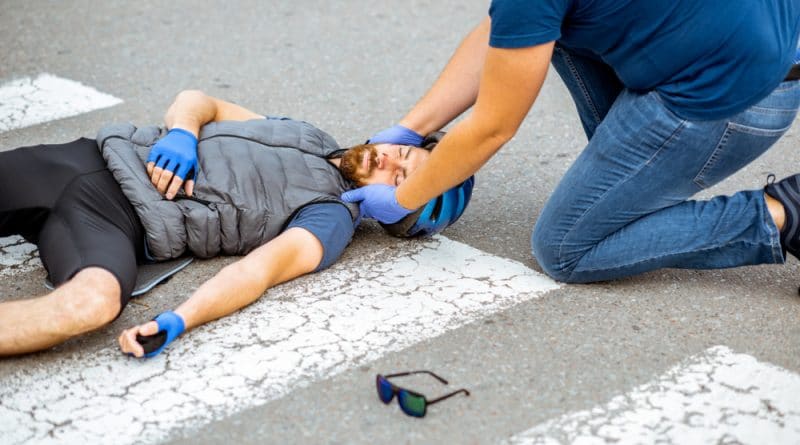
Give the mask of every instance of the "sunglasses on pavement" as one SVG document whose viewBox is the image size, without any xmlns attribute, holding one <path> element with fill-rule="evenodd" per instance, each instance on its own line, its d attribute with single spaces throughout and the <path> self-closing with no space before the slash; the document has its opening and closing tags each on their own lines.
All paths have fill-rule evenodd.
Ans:
<svg viewBox="0 0 800 445">
<path fill-rule="evenodd" d="M 379 399 L 385 404 L 389 404 L 395 395 L 402 410 L 405 414 L 415 417 L 424 417 L 427 411 L 428 406 L 444 400 L 460 393 L 464 393 L 467 397 L 470 395 L 469 391 L 463 388 L 447 394 L 432 400 L 428 400 L 424 395 L 395 385 L 388 381 L 389 378 L 406 376 L 416 374 L 427 374 L 435 378 L 445 385 L 449 383 L 446 380 L 430 371 L 423 370 L 384 375 L 378 374 L 376 377 L 376 385 Z"/>
</svg>

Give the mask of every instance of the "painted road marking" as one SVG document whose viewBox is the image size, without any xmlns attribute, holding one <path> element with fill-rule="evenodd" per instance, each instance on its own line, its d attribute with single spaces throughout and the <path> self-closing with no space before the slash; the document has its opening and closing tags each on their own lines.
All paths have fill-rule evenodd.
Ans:
<svg viewBox="0 0 800 445">
<path fill-rule="evenodd" d="M 761 363 L 751 356 L 734 352 L 723 346 L 716 346 L 671 369 L 657 379 L 639 387 L 627 394 L 613 398 L 605 405 L 569 414 L 546 422 L 513 437 L 508 442 L 513 445 L 554 444 L 600 444 L 604 443 L 627 444 L 797 444 L 800 440 L 800 375 L 767 363 Z"/>
<path fill-rule="evenodd" d="M 102 443 L 112 436 L 115 444 L 155 442 L 282 396 L 299 387 L 407 347 L 557 288 L 558 284 L 519 263 L 496 257 L 441 236 L 427 241 L 400 243 L 340 262 L 328 270 L 270 291 L 267 296 L 244 310 L 198 329 L 169 346 L 168 352 L 146 362 L 125 357 L 115 348 L 58 359 L 7 376 L 0 386 L 0 443 Z"/>
<path fill-rule="evenodd" d="M 80 114 L 98 109 L 109 107 L 122 103 L 121 99 L 98 91 L 75 81 L 61 78 L 45 73 L 33 79 L 29 77 L 10 81 L 0 86 L 0 133 L 11 130 Z"/>
<path fill-rule="evenodd" d="M 26 242 L 22 237 L 16 236 L 0 237 L 0 277 L 10 277 L 22 273 L 27 273 L 41 267 L 41 263 L 38 257 L 38 252 L 35 245 Z"/>
</svg>

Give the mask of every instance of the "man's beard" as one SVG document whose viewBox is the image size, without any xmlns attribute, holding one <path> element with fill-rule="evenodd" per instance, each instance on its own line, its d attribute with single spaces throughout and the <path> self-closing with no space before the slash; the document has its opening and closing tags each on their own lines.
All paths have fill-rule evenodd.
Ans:
<svg viewBox="0 0 800 445">
<path fill-rule="evenodd" d="M 363 181 L 371 176 L 377 165 L 377 160 L 378 154 L 374 145 L 370 144 L 365 144 L 352 147 L 346 150 L 342 156 L 339 169 L 345 178 L 359 185 L 363 185 Z M 363 171 L 363 161 L 365 152 L 369 157 L 368 168 L 365 174 Z"/>
</svg>

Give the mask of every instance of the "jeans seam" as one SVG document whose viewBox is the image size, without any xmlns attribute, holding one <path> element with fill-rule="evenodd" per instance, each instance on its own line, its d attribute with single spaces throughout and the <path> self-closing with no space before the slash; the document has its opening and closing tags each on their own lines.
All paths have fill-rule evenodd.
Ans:
<svg viewBox="0 0 800 445">
<path fill-rule="evenodd" d="M 752 106 L 746 111 L 748 111 L 760 114 L 773 115 L 792 114 L 798 111 L 794 109 L 787 109 L 771 108 Z"/>
<path fill-rule="evenodd" d="M 731 131 L 730 122 L 728 122 L 724 132 L 711 154 L 698 173 L 693 179 L 693 183 L 702 189 L 706 189 L 708 187 L 704 180 L 702 179 L 715 163 L 719 157 L 719 153 L 726 145 L 730 136 Z"/>
<path fill-rule="evenodd" d="M 565 241 L 585 216 L 589 212 L 613 190 L 619 187 L 630 180 L 635 175 L 642 171 L 642 169 L 651 164 L 651 161 L 661 153 L 683 130 L 686 124 L 686 120 L 681 119 L 675 130 L 670 135 L 653 154 L 647 161 L 640 166 L 636 171 L 629 175 L 622 181 L 609 188 L 606 192 L 599 196 L 597 200 L 578 217 L 575 222 L 560 240 L 558 247 L 559 269 L 564 270 L 564 258 L 562 254 Z M 573 273 L 571 270 L 570 275 Z M 584 253 L 581 257 L 585 255 Z"/>
<path fill-rule="evenodd" d="M 600 124 L 601 120 L 600 115 L 595 104 L 590 96 L 589 91 L 585 83 L 578 70 L 575 66 L 569 54 L 565 51 L 559 50 L 563 55 L 565 61 L 579 88 L 592 114 L 596 124 Z"/>
<path fill-rule="evenodd" d="M 774 264 L 781 264 L 785 263 L 785 257 L 780 239 L 780 233 L 770 213 L 766 203 L 766 190 L 762 198 L 763 214 L 763 221 L 768 233 L 769 241 Z"/>
</svg>

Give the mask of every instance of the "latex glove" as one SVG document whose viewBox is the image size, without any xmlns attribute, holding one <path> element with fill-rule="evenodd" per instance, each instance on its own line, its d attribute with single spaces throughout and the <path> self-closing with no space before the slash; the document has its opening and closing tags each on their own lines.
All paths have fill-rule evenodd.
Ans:
<svg viewBox="0 0 800 445">
<path fill-rule="evenodd" d="M 414 211 L 401 206 L 398 202 L 395 195 L 396 187 L 384 184 L 372 184 L 343 193 L 341 197 L 345 202 L 360 202 L 360 212 L 363 217 L 375 219 L 383 223 L 390 224 L 398 221 L 410 213 Z"/>
<path fill-rule="evenodd" d="M 152 357 L 160 353 L 163 349 L 183 332 L 185 331 L 185 324 L 182 318 L 176 312 L 168 311 L 160 314 L 152 321 L 132 328 L 124 331 L 119 338 L 119 342 L 122 352 L 134 357 Z"/>
<path fill-rule="evenodd" d="M 423 140 L 423 136 L 401 125 L 396 125 L 383 130 L 371 137 L 367 142 L 375 144 L 382 143 L 386 143 L 404 145 L 420 146 Z"/>
<path fill-rule="evenodd" d="M 191 196 L 193 187 L 193 183 L 196 176 L 198 166 L 197 153 L 197 139 L 191 132 L 178 128 L 173 128 L 151 148 L 147 161 L 147 171 L 154 186 L 170 200 L 175 196 L 189 173 L 193 173 L 186 185 L 186 195 Z"/>
</svg>

